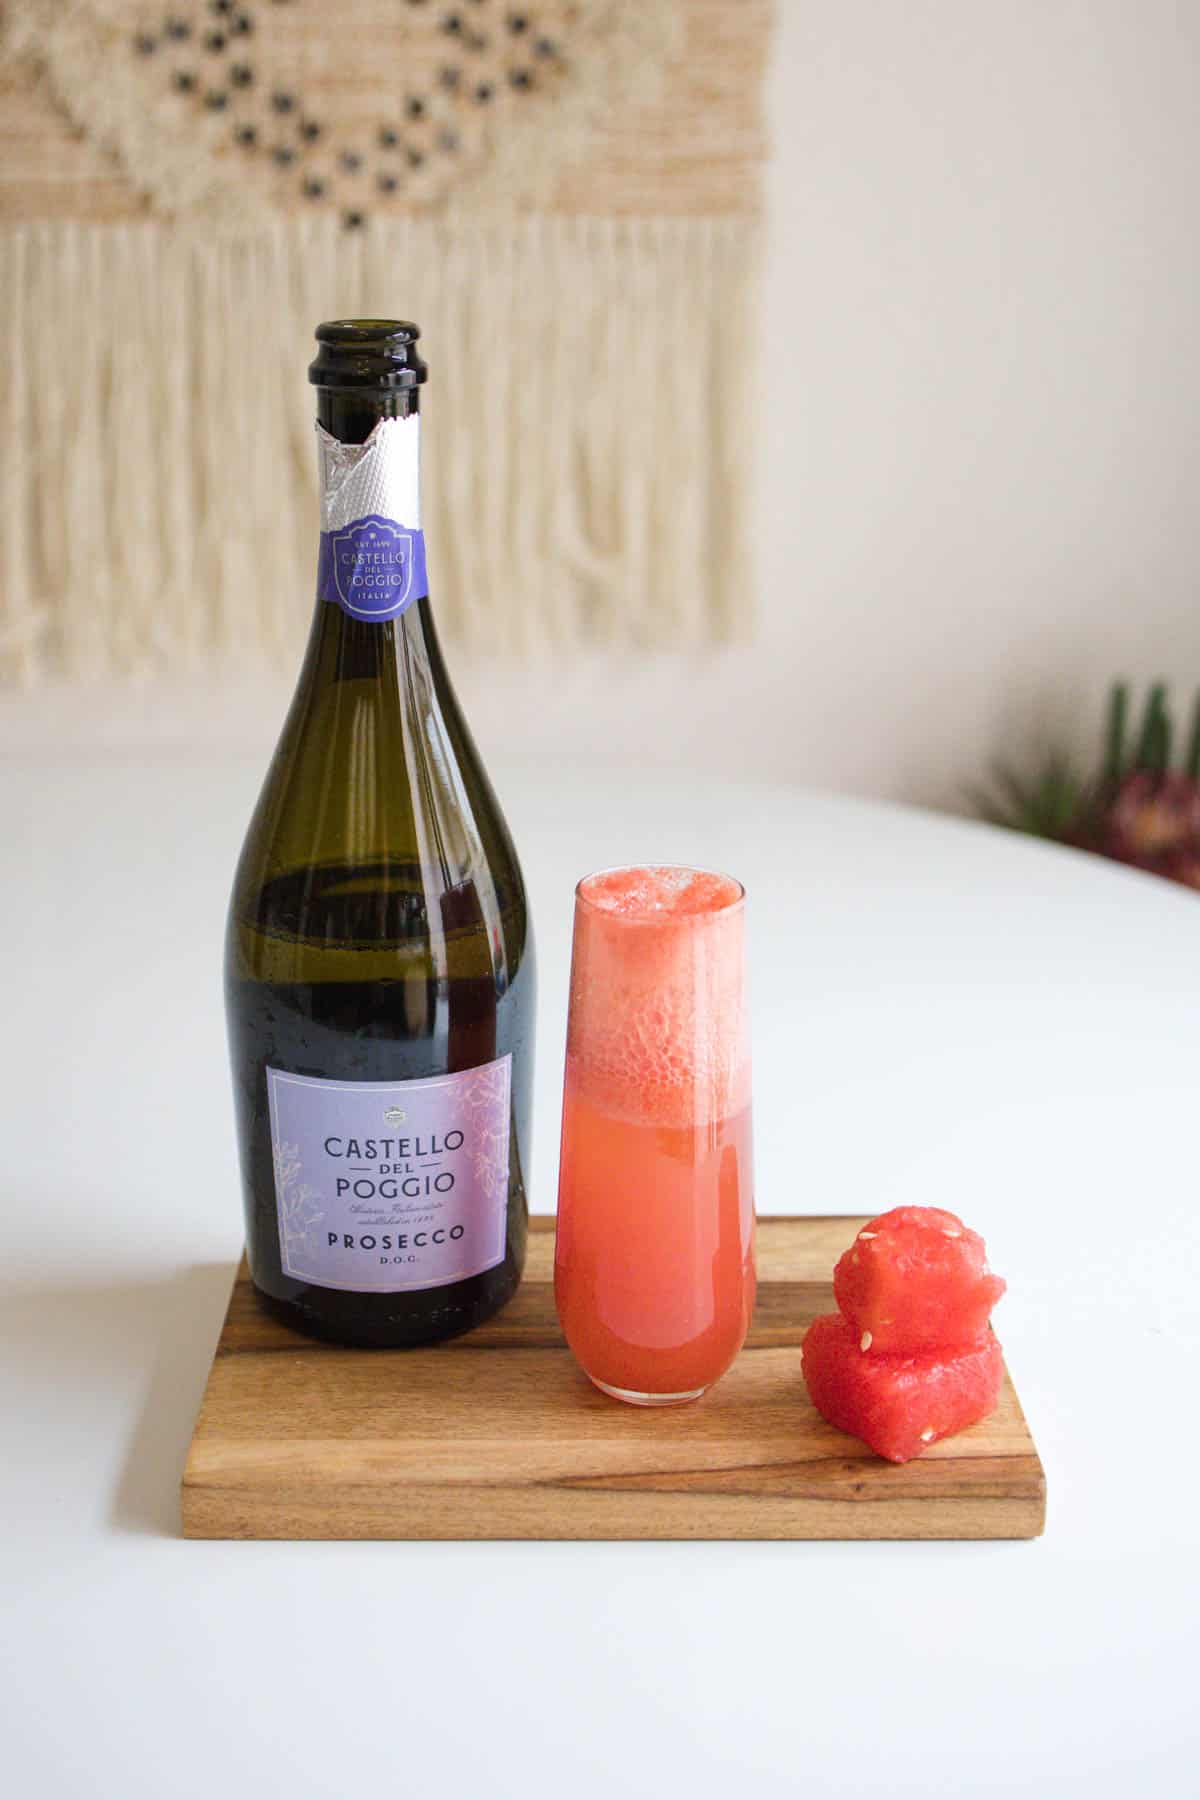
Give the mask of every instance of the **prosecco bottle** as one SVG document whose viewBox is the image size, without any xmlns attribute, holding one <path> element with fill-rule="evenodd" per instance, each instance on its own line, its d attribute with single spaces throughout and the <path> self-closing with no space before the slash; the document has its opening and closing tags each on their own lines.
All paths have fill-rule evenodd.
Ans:
<svg viewBox="0 0 1200 1800">
<path fill-rule="evenodd" d="M 234 883 L 226 942 L 226 997 L 251 1275 L 265 1307 L 311 1336 L 358 1346 L 409 1346 L 464 1332 L 500 1309 L 518 1286 L 525 1254 L 535 971 L 524 887 L 512 841 L 447 676 L 429 600 L 419 494 L 419 393 L 426 376 L 414 325 L 384 319 L 321 324 L 309 377 L 316 389 L 322 513 L 315 612 L 299 681 L 245 841 Z"/>
</svg>

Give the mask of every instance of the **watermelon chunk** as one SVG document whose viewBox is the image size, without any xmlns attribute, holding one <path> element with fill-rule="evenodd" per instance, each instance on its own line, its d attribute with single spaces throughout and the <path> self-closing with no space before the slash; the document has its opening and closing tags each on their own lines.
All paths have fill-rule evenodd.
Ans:
<svg viewBox="0 0 1200 1800">
<path fill-rule="evenodd" d="M 869 1349 L 882 1353 L 906 1353 L 976 1344 L 987 1327 L 992 1307 L 1005 1291 L 1005 1282 L 989 1271 L 984 1240 L 951 1212 L 925 1207 L 899 1207 L 872 1220 L 838 1261 L 833 1275 L 837 1306 Z"/>
<path fill-rule="evenodd" d="M 838 1312 L 818 1317 L 807 1330 L 802 1349 L 803 1372 L 813 1404 L 828 1423 L 863 1440 L 875 1453 L 898 1464 L 912 1459 L 937 1440 L 957 1432 L 987 1415 L 996 1405 L 1003 1376 L 1001 1345 L 989 1330 L 971 1347 L 954 1350 L 935 1349 L 912 1354 L 884 1354 L 861 1349 L 861 1333 Z"/>
</svg>

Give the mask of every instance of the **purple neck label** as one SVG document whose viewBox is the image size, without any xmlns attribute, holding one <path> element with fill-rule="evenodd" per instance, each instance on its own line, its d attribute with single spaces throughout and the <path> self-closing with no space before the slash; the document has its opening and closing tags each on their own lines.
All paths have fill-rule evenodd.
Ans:
<svg viewBox="0 0 1200 1800">
<path fill-rule="evenodd" d="M 407 528 L 379 514 L 368 514 L 337 530 L 320 533 L 317 598 L 338 604 L 350 617 L 379 623 L 400 616 L 412 603 L 428 594 L 423 531 Z"/>
</svg>

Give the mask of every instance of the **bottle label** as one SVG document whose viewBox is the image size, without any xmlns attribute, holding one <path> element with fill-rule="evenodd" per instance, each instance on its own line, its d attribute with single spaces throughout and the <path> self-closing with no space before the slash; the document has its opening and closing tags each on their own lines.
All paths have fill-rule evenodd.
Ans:
<svg viewBox="0 0 1200 1800">
<path fill-rule="evenodd" d="M 423 534 L 420 530 L 407 529 L 379 514 L 369 514 L 334 532 L 321 532 L 318 568 L 318 598 L 338 604 L 351 617 L 378 622 L 398 617 L 416 600 L 428 595 Z"/>
<path fill-rule="evenodd" d="M 344 444 L 318 426 L 322 522 L 318 568 L 318 598 L 339 605 L 350 617 L 377 623 L 395 618 L 428 593 L 419 488 L 419 415 L 381 419 L 363 444 Z"/>
<path fill-rule="evenodd" d="M 454 1074 L 396 1083 L 325 1080 L 267 1068 L 282 1270 L 296 1279 L 344 1291 L 382 1293 L 441 1286 L 476 1275 L 504 1261 L 509 1167 L 511 1054 L 496 1061 Z"/>
</svg>

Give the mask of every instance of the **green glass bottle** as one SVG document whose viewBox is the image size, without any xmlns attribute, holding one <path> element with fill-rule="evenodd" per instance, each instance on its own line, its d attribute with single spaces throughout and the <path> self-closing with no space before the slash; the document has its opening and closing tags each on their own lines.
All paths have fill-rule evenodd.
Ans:
<svg viewBox="0 0 1200 1800">
<path fill-rule="evenodd" d="M 322 518 L 315 616 L 299 682 L 242 851 L 232 894 L 226 945 L 226 996 L 251 1274 L 265 1306 L 302 1332 L 366 1347 L 415 1345 L 459 1334 L 496 1312 L 516 1290 L 524 1264 L 535 990 L 534 955 L 522 876 L 510 836 L 449 682 L 428 597 L 419 497 L 419 392 L 426 375 L 415 326 L 385 319 L 322 324 L 310 377 L 317 389 Z"/>
</svg>

